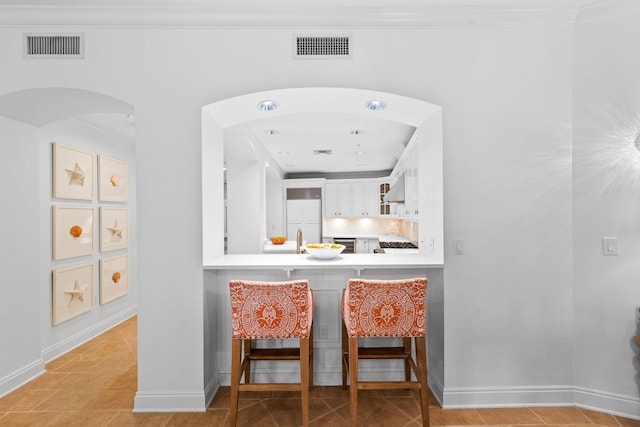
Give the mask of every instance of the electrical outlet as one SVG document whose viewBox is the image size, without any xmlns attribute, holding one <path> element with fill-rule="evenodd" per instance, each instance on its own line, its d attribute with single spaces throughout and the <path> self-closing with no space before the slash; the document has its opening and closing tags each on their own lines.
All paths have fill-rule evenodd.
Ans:
<svg viewBox="0 0 640 427">
<path fill-rule="evenodd" d="M 328 339 L 328 326 L 326 325 L 320 325 L 319 338 L 322 339 Z"/>
</svg>

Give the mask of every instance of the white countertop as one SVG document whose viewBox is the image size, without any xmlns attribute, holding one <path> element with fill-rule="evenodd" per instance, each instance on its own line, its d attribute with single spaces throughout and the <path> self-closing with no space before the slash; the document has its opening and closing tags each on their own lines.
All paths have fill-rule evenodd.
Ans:
<svg viewBox="0 0 640 427">
<path fill-rule="evenodd" d="M 281 253 L 296 254 L 296 240 L 288 240 L 282 244 L 278 245 L 275 245 L 268 240 L 267 240 L 263 247 L 263 253 L 274 254 Z M 303 246 L 307 243 L 303 241 L 302 245 Z"/>
<path fill-rule="evenodd" d="M 335 258 L 328 260 L 316 259 L 307 254 L 241 254 L 225 255 L 215 258 L 204 263 L 204 269 L 218 270 L 223 269 L 282 269 L 286 270 L 307 269 L 354 269 L 358 270 L 369 269 L 423 268 L 443 268 L 443 262 L 433 259 L 426 255 L 416 253 L 406 254 L 387 253 L 383 254 L 342 254 Z"/>
</svg>

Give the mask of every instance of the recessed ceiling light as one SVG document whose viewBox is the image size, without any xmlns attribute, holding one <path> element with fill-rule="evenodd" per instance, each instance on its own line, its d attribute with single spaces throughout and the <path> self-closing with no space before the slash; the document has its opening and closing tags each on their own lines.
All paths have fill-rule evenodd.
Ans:
<svg viewBox="0 0 640 427">
<path fill-rule="evenodd" d="M 266 111 L 270 111 L 275 110 L 278 106 L 278 105 L 275 101 L 271 100 L 265 100 L 258 103 L 257 106 L 260 110 Z"/>
<path fill-rule="evenodd" d="M 284 156 L 288 156 L 290 153 L 287 151 L 279 151 L 278 154 Z"/>
<path fill-rule="evenodd" d="M 273 129 L 269 129 L 265 130 L 265 133 L 269 135 L 275 135 L 279 133 L 277 130 Z"/>
<path fill-rule="evenodd" d="M 355 154 L 358 155 L 363 155 L 366 153 L 363 151 L 356 151 Z"/>
<path fill-rule="evenodd" d="M 359 135 L 364 133 L 364 130 L 356 129 L 355 130 L 351 130 L 350 133 L 350 134 L 355 135 Z"/>
<path fill-rule="evenodd" d="M 386 106 L 384 102 L 377 100 L 372 100 L 367 102 L 366 106 L 371 110 L 376 111 L 384 109 Z"/>
</svg>

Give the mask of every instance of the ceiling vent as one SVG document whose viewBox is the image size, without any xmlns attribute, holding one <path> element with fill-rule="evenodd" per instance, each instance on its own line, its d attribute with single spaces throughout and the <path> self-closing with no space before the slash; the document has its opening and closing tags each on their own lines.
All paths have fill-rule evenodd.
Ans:
<svg viewBox="0 0 640 427">
<path fill-rule="evenodd" d="M 25 58 L 45 58 L 49 59 L 54 58 L 62 58 L 84 59 L 84 34 L 80 33 L 24 33 L 24 50 Z"/>
<path fill-rule="evenodd" d="M 301 35 L 299 34 L 294 36 L 294 59 L 351 59 L 351 41 L 349 35 L 320 36 L 316 35 Z"/>
<path fill-rule="evenodd" d="M 330 155 L 332 154 L 332 150 L 330 149 L 322 149 L 318 150 L 314 150 L 313 153 L 315 155 Z"/>
</svg>

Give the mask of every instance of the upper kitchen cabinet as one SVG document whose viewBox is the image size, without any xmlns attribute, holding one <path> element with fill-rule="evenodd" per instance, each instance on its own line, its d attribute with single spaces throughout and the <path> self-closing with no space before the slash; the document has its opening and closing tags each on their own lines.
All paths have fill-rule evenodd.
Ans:
<svg viewBox="0 0 640 427">
<path fill-rule="evenodd" d="M 381 205 L 380 192 L 382 187 L 380 179 L 373 179 L 369 180 L 345 181 L 342 180 L 334 182 L 329 181 L 325 184 L 324 205 L 325 217 L 380 217 L 383 210 L 388 215 L 388 203 L 385 210 Z"/>
<path fill-rule="evenodd" d="M 324 198 L 324 211 L 326 217 L 353 217 L 353 196 L 352 185 L 346 182 L 334 183 L 327 182 L 325 185 Z"/>
<path fill-rule="evenodd" d="M 379 187 L 377 182 L 373 181 L 365 181 L 361 182 L 355 182 L 352 184 L 353 198 L 353 217 L 374 217 L 378 216 L 379 206 L 380 201 L 379 198 Z"/>
</svg>

